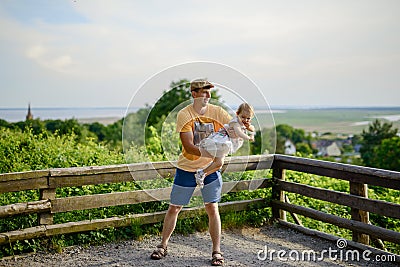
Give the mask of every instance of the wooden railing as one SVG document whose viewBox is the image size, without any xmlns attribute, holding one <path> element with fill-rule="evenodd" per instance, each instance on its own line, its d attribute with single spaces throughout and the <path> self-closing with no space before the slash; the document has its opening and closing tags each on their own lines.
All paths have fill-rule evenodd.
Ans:
<svg viewBox="0 0 400 267">
<path fill-rule="evenodd" d="M 369 237 L 379 240 L 384 240 L 395 243 L 400 244 L 400 233 L 377 226 L 371 225 L 369 219 L 369 212 L 384 216 L 400 219 L 400 205 L 380 200 L 368 199 L 367 189 L 369 185 L 379 186 L 396 190 L 400 190 L 400 173 L 392 171 L 336 163 L 303 158 L 292 157 L 280 155 L 275 155 L 273 166 L 273 176 L 275 180 L 275 185 L 273 189 L 273 197 L 272 204 L 273 216 L 279 220 L 282 224 L 299 229 L 301 228 L 288 223 L 286 219 L 286 211 L 295 214 L 299 214 L 320 221 L 332 224 L 353 231 L 353 241 L 365 244 L 369 244 Z M 292 182 L 285 181 L 285 170 L 289 170 L 313 174 L 335 178 L 342 180 L 349 181 L 350 185 L 350 193 L 339 192 Z M 285 192 L 290 192 L 317 199 L 337 204 L 346 206 L 351 208 L 351 220 L 309 208 L 288 203 Z"/>
<path fill-rule="evenodd" d="M 113 227 L 120 227 L 129 226 L 133 223 L 149 224 L 162 221 L 165 215 L 165 211 L 152 213 L 134 214 L 128 216 L 107 218 L 57 224 L 53 224 L 53 215 L 56 213 L 122 205 L 135 204 L 169 199 L 171 188 L 164 188 L 79 196 L 60 198 L 56 197 L 56 189 L 66 187 L 137 181 L 150 180 L 161 177 L 173 177 L 175 170 L 174 162 L 153 162 L 124 165 L 57 169 L 16 173 L 0 174 L 0 193 L 37 189 L 40 191 L 40 200 L 26 203 L 17 203 L 0 207 L 0 218 L 34 213 L 38 214 L 38 226 L 9 232 L 0 233 L 0 245 L 20 240 L 95 230 Z M 261 169 L 269 169 L 273 160 L 273 155 L 265 156 L 237 157 L 228 159 L 224 167 L 227 172 L 232 172 Z M 222 192 L 234 192 L 271 186 L 270 179 L 258 179 L 254 180 L 228 182 L 224 183 Z M 220 204 L 220 212 L 245 210 L 252 204 L 265 202 L 264 198 L 248 200 Z M 204 207 L 195 207 L 182 210 L 180 218 L 195 216 L 204 211 Z M 193 195 L 201 195 L 197 188 Z"/>
<path fill-rule="evenodd" d="M 299 224 L 297 214 L 348 229 L 353 232 L 353 241 L 368 244 L 370 237 L 400 244 L 400 233 L 369 224 L 369 212 L 400 219 L 400 205 L 380 200 L 369 199 L 367 195 L 367 184 L 400 190 L 400 173 L 396 172 L 337 163 L 279 155 L 256 155 L 258 156 L 228 158 L 224 166 L 225 172 L 234 172 L 246 170 L 255 170 L 272 169 L 273 178 L 259 177 L 252 180 L 225 182 L 223 186 L 223 193 L 272 187 L 272 201 L 268 202 L 272 207 L 273 217 L 280 223 L 304 231 L 317 232 L 286 221 L 286 211 L 291 213 Z M 0 207 L 0 218 L 36 213 L 38 217 L 38 226 L 8 232 L 0 233 L 0 245 L 20 240 L 115 227 L 122 227 L 137 223 L 146 224 L 159 222 L 163 220 L 165 212 L 134 214 L 127 216 L 54 224 L 53 217 L 55 213 L 148 202 L 163 200 L 168 200 L 171 188 L 165 188 L 80 196 L 61 198 L 56 197 L 56 189 L 65 187 L 148 180 L 158 177 L 170 177 L 174 175 L 175 169 L 173 162 L 156 162 L 125 165 L 55 169 L 17 173 L 0 174 L 0 193 L 37 189 L 40 191 L 40 200 L 26 203 L 17 203 Z M 350 193 L 339 192 L 297 183 L 285 181 L 285 169 L 335 178 L 350 181 Z M 346 206 L 351 208 L 351 220 L 298 205 L 290 204 L 284 192 L 290 192 Z M 266 203 L 266 199 L 252 199 L 240 201 L 220 203 L 220 212 L 245 210 L 257 203 Z M 204 211 L 204 207 L 184 208 L 179 218 L 195 216 Z M 200 191 L 196 188 L 195 195 L 199 195 Z"/>
</svg>

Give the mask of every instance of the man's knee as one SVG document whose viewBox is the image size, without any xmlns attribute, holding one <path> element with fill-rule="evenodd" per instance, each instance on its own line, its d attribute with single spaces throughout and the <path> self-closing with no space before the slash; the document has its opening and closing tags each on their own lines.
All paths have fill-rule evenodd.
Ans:
<svg viewBox="0 0 400 267">
<path fill-rule="evenodd" d="M 170 204 L 168 210 L 168 212 L 172 214 L 176 214 L 180 212 L 182 208 L 182 206 L 174 205 Z"/>
<path fill-rule="evenodd" d="M 209 217 L 210 216 L 219 215 L 218 203 L 206 203 L 205 205 L 205 209 Z"/>
</svg>

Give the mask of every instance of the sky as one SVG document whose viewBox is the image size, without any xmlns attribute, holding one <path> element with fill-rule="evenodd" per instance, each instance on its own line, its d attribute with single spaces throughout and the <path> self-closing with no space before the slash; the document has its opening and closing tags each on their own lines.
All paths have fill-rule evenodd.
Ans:
<svg viewBox="0 0 400 267">
<path fill-rule="evenodd" d="M 213 1 L 168 1 L 76 0 L 72 1 L 50 0 L 0 0 L 0 108 L 25 108 L 30 102 L 33 107 L 123 107 L 131 105 L 142 105 L 156 101 L 172 81 L 202 77 L 206 77 L 219 84 L 227 86 L 248 102 L 257 104 L 267 102 L 271 107 L 286 106 L 342 106 L 346 107 L 383 106 L 400 106 L 400 19 L 398 15 L 400 0 L 353 0 Z M 160 75 L 164 75 L 156 87 L 147 86 Z M 248 90 L 253 85 L 259 90 Z M 226 74 L 232 78 L 228 83 Z"/>
</svg>

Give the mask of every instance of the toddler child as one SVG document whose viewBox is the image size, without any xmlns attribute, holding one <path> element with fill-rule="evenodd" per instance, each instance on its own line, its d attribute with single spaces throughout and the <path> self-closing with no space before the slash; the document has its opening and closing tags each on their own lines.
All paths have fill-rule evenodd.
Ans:
<svg viewBox="0 0 400 267">
<path fill-rule="evenodd" d="M 214 158 L 212 162 L 206 168 L 197 170 L 195 174 L 196 182 L 201 188 L 204 186 L 204 178 L 208 175 L 218 170 L 223 166 L 225 155 L 235 153 L 243 144 L 243 140 L 254 141 L 255 128 L 251 124 L 251 120 L 254 115 L 254 110 L 252 106 L 246 103 L 242 103 L 236 112 L 236 116 L 227 124 L 217 132 L 200 141 L 200 148 Z M 227 133 L 235 133 L 231 136 Z M 247 134 L 248 130 L 250 134 Z"/>
</svg>

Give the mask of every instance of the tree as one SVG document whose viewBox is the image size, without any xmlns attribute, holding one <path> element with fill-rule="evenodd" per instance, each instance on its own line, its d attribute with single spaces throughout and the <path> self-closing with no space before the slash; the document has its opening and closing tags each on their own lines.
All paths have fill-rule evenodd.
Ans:
<svg viewBox="0 0 400 267">
<path fill-rule="evenodd" d="M 294 128 L 292 126 L 285 124 L 281 124 L 276 126 L 276 153 L 279 154 L 284 154 L 285 150 L 285 142 L 287 139 L 291 139 L 293 132 Z"/>
<path fill-rule="evenodd" d="M 382 122 L 378 120 L 374 120 L 372 124 L 370 124 L 367 131 L 363 130 L 362 135 L 361 133 L 362 139 L 361 144 L 362 146 L 360 150 L 361 157 L 365 165 L 371 167 L 378 167 L 379 169 L 379 164 L 380 160 L 376 154 L 376 151 L 380 145 L 381 146 L 383 140 L 392 138 L 397 136 L 398 129 L 394 128 L 393 127 L 392 123 Z"/>
<path fill-rule="evenodd" d="M 0 119 L 0 128 L 10 128 L 10 122 L 9 124 L 6 120 Z"/>
<path fill-rule="evenodd" d="M 176 106 L 185 101 L 189 100 L 191 95 L 189 90 L 190 84 L 189 80 L 184 79 L 177 82 L 172 82 L 170 86 L 170 90 L 164 91 L 161 97 L 155 104 L 151 109 L 149 115 L 147 119 L 147 124 L 148 126 L 152 125 L 153 126 L 157 124 L 165 115 L 172 111 Z"/>
<path fill-rule="evenodd" d="M 294 128 L 292 126 L 285 124 L 280 124 L 276 126 L 276 134 L 283 138 L 287 139 L 291 139 L 294 131 Z"/>
<path fill-rule="evenodd" d="M 98 122 L 95 122 L 88 125 L 87 126 L 89 131 L 95 133 L 99 141 L 104 141 L 106 137 L 106 126 Z"/>
<path fill-rule="evenodd" d="M 380 146 L 376 147 L 375 151 L 376 157 L 376 167 L 384 169 L 396 171 L 400 171 L 400 137 L 396 136 L 388 139 L 384 139 L 381 144 Z"/>
<path fill-rule="evenodd" d="M 295 144 L 301 143 L 306 139 L 306 135 L 304 130 L 302 129 L 294 129 L 292 135 L 291 139 L 294 143 Z"/>
<path fill-rule="evenodd" d="M 287 139 L 291 140 L 296 146 L 296 148 L 298 144 L 302 143 L 309 138 L 306 137 L 305 132 L 303 129 L 296 129 L 293 127 L 289 125 L 285 124 L 280 124 L 276 126 L 276 153 L 283 154 L 285 150 L 284 144 Z M 305 151 L 302 152 L 306 152 L 310 151 L 304 146 L 301 148 Z"/>
<path fill-rule="evenodd" d="M 297 143 L 296 146 L 296 152 L 301 153 L 301 155 L 306 156 L 310 155 L 314 152 L 313 151 L 309 144 L 305 143 Z"/>
<path fill-rule="evenodd" d="M 145 131 L 146 120 L 149 114 L 149 110 L 146 106 L 146 108 L 140 108 L 137 112 L 128 114 L 121 122 L 123 121 L 123 128 L 122 126 L 123 134 L 123 142 L 122 144 L 125 149 L 129 148 L 133 144 L 139 147 L 144 145 L 145 143 L 144 131 Z M 116 135 L 119 132 L 115 132 Z M 119 133 L 121 134 L 121 130 Z"/>
<path fill-rule="evenodd" d="M 154 126 L 160 130 L 156 125 L 162 123 L 170 112 L 177 106 L 182 103 L 191 99 L 190 83 L 187 79 L 183 79 L 176 82 L 171 82 L 169 90 L 163 92 L 163 94 L 159 100 L 155 104 L 151 109 L 149 115 L 147 119 L 147 125 L 150 126 L 150 125 Z M 217 94 L 217 90 L 211 90 L 211 98 L 218 101 L 221 97 Z"/>
</svg>

